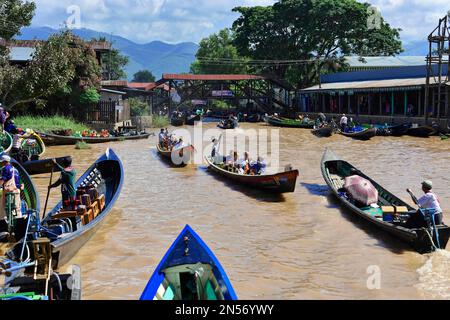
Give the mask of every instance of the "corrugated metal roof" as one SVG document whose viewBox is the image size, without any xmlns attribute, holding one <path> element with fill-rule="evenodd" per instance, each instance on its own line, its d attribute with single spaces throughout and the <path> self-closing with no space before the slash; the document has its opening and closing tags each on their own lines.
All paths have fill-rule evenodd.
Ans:
<svg viewBox="0 0 450 320">
<path fill-rule="evenodd" d="M 11 61 L 22 62 L 30 61 L 32 59 L 35 52 L 35 48 L 29 47 L 11 47 L 10 49 L 9 47 L 10 53 L 10 59 Z"/>
<path fill-rule="evenodd" d="M 346 82 L 326 83 L 321 85 L 321 87 L 318 85 L 308 88 L 301 90 L 301 91 L 306 93 L 310 92 L 331 91 L 356 91 L 379 90 L 387 90 L 395 88 L 404 89 L 419 89 L 426 85 L 426 78 L 411 78 L 409 79 L 394 79 L 384 80 L 368 81 Z M 436 80 L 432 79 L 432 84 L 436 84 Z M 448 82 L 447 85 L 450 85 Z"/>
<path fill-rule="evenodd" d="M 181 80 L 188 81 L 186 80 L 199 81 L 234 81 L 255 80 L 264 80 L 265 78 L 261 76 L 237 74 L 221 75 L 205 75 L 183 74 L 163 74 L 163 80 Z"/>
<path fill-rule="evenodd" d="M 352 56 L 345 58 L 346 62 L 352 67 L 357 68 L 361 68 L 368 67 L 366 68 L 375 67 L 391 67 L 414 66 L 422 66 L 426 65 L 426 56 L 407 56 L 387 57 L 383 56 L 375 57 L 364 57 Z M 362 57 L 364 61 L 360 61 Z"/>
</svg>

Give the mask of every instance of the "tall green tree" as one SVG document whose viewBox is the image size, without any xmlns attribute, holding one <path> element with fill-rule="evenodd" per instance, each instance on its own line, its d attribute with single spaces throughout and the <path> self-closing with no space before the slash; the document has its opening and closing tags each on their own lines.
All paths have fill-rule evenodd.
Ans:
<svg viewBox="0 0 450 320">
<path fill-rule="evenodd" d="M 0 38 L 1 38 L 7 41 L 11 40 L 15 36 L 20 33 L 20 28 L 30 25 L 35 11 L 36 6 L 33 2 L 29 1 L 15 0 L 0 0 Z M 3 51 L 6 49 L 3 45 Z"/>
<path fill-rule="evenodd" d="M 142 83 L 155 82 L 155 77 L 150 70 L 140 70 L 134 74 L 132 82 L 140 82 Z"/>
<path fill-rule="evenodd" d="M 191 65 L 191 72 L 197 74 L 234 74 L 245 73 L 249 70 L 246 65 L 246 59 L 239 54 L 237 48 L 233 45 L 234 37 L 233 32 L 229 29 L 224 29 L 218 33 L 201 40 L 198 51 L 196 55 L 197 60 Z"/>
<path fill-rule="evenodd" d="M 18 68 L 7 63 L 0 68 L 1 78 L 3 79 L 0 83 L 0 94 L 1 100 L 7 107 L 11 109 L 18 105 L 41 100 L 46 98 L 64 88 L 74 77 L 76 72 L 72 67 L 71 56 L 71 49 L 63 33 L 49 37 L 48 41 L 38 44 L 32 60 L 28 65 L 23 68 Z"/>
<path fill-rule="evenodd" d="M 372 29 L 373 11 L 368 3 L 361 3 L 355 0 L 286 0 L 277 2 L 273 6 L 239 7 L 232 9 L 241 16 L 234 22 L 233 27 L 235 34 L 234 43 L 240 54 L 254 59 L 281 60 L 304 60 L 305 63 L 281 63 L 261 67 L 261 71 L 277 77 L 287 79 L 299 87 L 303 87 L 317 81 L 319 73 L 331 69 L 339 68 L 343 63 L 343 57 L 347 55 L 395 55 L 400 53 L 402 49 L 399 33 L 400 29 L 393 28 L 379 15 Z"/>
</svg>

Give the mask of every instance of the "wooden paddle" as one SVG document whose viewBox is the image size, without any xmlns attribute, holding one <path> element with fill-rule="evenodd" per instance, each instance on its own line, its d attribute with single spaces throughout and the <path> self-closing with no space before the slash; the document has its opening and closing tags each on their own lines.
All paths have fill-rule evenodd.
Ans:
<svg viewBox="0 0 450 320">
<path fill-rule="evenodd" d="M 413 193 L 411 189 L 407 189 L 407 191 L 410 195 L 414 203 L 420 208 L 421 208 L 421 205 L 420 207 L 419 202 L 417 198 Z"/>
<path fill-rule="evenodd" d="M 51 172 L 49 184 L 46 199 L 43 214 L 42 219 L 43 221 L 46 215 L 47 207 L 50 194 L 51 191 L 51 187 L 53 179 L 54 165 L 56 164 L 53 164 Z M 55 162 L 57 161 L 55 160 L 54 160 Z"/>
</svg>

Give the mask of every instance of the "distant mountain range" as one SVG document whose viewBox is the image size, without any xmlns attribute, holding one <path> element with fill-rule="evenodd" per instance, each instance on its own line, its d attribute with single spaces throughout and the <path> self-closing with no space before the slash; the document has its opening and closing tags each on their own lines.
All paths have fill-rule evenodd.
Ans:
<svg viewBox="0 0 450 320">
<path fill-rule="evenodd" d="M 88 29 L 76 29 L 72 31 L 78 36 L 85 40 L 89 40 L 93 38 L 105 37 L 108 41 L 112 41 L 113 47 L 121 51 L 122 54 L 129 57 L 130 61 L 126 68 L 126 72 L 129 80 L 131 80 L 133 76 L 137 71 L 146 69 L 151 71 L 157 79 L 161 78 L 163 73 L 182 73 L 189 72 L 191 63 L 195 60 L 195 55 L 198 50 L 198 45 L 190 42 L 175 44 L 170 44 L 159 41 L 155 41 L 145 44 L 138 44 L 122 37 L 109 34 Z M 51 35 L 59 31 L 48 27 L 29 27 L 22 29 L 21 34 L 17 39 L 22 40 L 46 40 Z"/>
</svg>

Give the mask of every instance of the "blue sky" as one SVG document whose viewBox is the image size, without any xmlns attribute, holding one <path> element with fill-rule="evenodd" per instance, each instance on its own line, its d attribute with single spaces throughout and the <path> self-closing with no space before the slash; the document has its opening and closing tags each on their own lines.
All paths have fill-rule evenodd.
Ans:
<svg viewBox="0 0 450 320">
<path fill-rule="evenodd" d="M 122 36 L 139 43 L 144 43 L 156 40 L 160 40 L 172 43 L 190 41 L 198 43 L 201 39 L 225 27 L 229 27 L 237 16 L 231 12 L 232 8 L 238 6 L 266 5 L 272 4 L 275 0 L 35 0 L 38 9 L 32 25 L 37 26 L 61 27 L 69 16 L 68 9 L 75 5 L 80 8 L 80 27 L 111 33 Z M 385 18 L 392 26 L 402 28 L 402 39 L 407 42 L 426 39 L 427 35 L 433 30 L 439 18 L 444 16 L 450 8 L 450 0 L 372 0 L 368 2 L 378 7 Z"/>
</svg>

